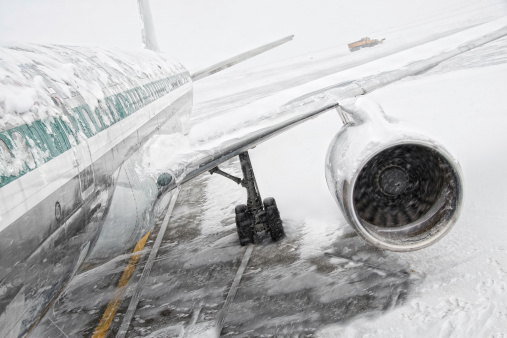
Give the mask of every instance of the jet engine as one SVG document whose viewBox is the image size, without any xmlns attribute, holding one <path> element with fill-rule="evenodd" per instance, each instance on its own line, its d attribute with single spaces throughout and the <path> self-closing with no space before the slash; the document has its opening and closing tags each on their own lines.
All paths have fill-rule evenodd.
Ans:
<svg viewBox="0 0 507 338">
<path fill-rule="evenodd" d="M 404 123 L 387 117 L 379 105 L 367 98 L 362 97 L 356 100 L 340 104 L 341 114 L 346 124 L 334 138 L 328 149 L 326 164 L 326 178 L 329 189 L 342 210 L 345 217 L 359 235 L 372 244 L 380 248 L 395 251 L 411 251 L 421 249 L 434 243 L 448 233 L 458 218 L 463 198 L 462 176 L 459 164 L 449 152 L 435 141 Z"/>
</svg>

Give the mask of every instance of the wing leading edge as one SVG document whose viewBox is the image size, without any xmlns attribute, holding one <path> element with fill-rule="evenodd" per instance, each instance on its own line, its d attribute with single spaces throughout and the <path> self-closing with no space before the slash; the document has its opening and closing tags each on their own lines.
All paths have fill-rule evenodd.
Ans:
<svg viewBox="0 0 507 338">
<path fill-rule="evenodd" d="M 323 113 L 337 107 L 346 99 L 356 98 L 400 80 L 406 77 L 414 75 L 429 69 L 448 59 L 507 35 L 507 26 L 500 29 L 465 43 L 430 58 L 417 61 L 399 69 L 367 77 L 332 88 L 328 88 L 297 98 L 282 106 L 279 110 L 279 115 L 292 116 L 279 123 L 249 133 L 240 138 L 231 140 L 211 149 L 199 150 L 189 154 L 184 160 L 177 163 L 168 170 L 174 178 L 163 190 L 170 190 L 194 178 L 204 172 L 212 169 L 221 163 L 250 149 L 274 136 L 279 134 Z"/>
</svg>

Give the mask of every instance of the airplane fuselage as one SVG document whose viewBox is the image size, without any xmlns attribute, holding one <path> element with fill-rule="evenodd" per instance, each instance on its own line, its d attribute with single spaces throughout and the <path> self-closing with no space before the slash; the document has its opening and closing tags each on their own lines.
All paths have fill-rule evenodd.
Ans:
<svg viewBox="0 0 507 338">
<path fill-rule="evenodd" d="M 120 234 L 125 227 L 129 233 L 122 238 L 135 236 L 134 230 L 149 228 L 153 219 L 150 214 L 157 199 L 156 178 L 148 178 L 149 183 L 142 182 L 132 173 L 143 169 L 131 161 L 139 149 L 163 126 L 165 130 L 181 132 L 189 117 L 192 107 L 193 94 L 191 77 L 184 67 L 161 54 L 150 51 L 125 52 L 94 48 L 20 44 L 0 47 L 0 81 L 5 97 L 0 97 L 0 324 L 0 336 L 25 334 L 44 310 L 59 293 L 93 248 L 104 224 L 113 222 Z M 145 189 L 139 194 L 141 184 Z M 114 210 L 121 206 L 124 210 Z"/>
</svg>

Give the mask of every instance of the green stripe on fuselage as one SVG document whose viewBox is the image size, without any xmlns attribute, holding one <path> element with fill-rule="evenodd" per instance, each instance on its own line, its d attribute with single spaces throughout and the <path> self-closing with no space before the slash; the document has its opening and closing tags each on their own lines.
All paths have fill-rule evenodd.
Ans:
<svg viewBox="0 0 507 338">
<path fill-rule="evenodd" d="M 39 120 L 32 123 L 19 126 L 0 132 L 0 140 L 4 142 L 12 152 L 14 147 L 12 133 L 17 132 L 24 137 L 33 157 L 37 156 L 35 166 L 30 167 L 27 163 L 13 175 L 0 174 L 0 188 L 13 181 L 39 166 L 58 156 L 71 148 L 71 138 L 77 143 L 81 141 L 76 135 L 80 130 L 88 139 L 104 130 L 191 80 L 189 73 L 185 72 L 180 74 L 165 78 L 118 93 L 105 98 L 93 112 L 88 104 L 71 108 L 72 113 L 69 117 L 72 124 L 71 126 L 60 117 L 54 118 L 48 118 L 46 122 Z M 44 155 L 42 159 L 39 151 L 35 151 L 36 146 Z M 106 117 L 109 122 L 105 121 Z"/>
</svg>

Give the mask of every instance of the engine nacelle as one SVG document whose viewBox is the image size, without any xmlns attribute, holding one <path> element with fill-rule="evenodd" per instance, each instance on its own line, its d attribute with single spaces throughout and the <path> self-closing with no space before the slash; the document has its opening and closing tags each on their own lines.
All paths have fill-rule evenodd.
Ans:
<svg viewBox="0 0 507 338">
<path fill-rule="evenodd" d="M 356 101 L 341 105 L 341 109 L 352 117 L 353 122 L 346 125 L 334 138 L 328 150 L 326 165 L 326 179 L 330 190 L 347 220 L 359 235 L 372 244 L 380 248 L 395 251 L 411 251 L 421 249 L 434 243 L 448 233 L 458 218 L 463 198 L 462 176 L 459 164 L 447 150 L 428 137 L 418 132 L 405 123 L 393 120 L 387 117 L 379 105 L 366 98 L 360 98 Z"/>
</svg>

